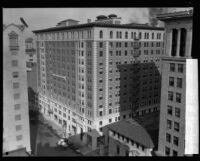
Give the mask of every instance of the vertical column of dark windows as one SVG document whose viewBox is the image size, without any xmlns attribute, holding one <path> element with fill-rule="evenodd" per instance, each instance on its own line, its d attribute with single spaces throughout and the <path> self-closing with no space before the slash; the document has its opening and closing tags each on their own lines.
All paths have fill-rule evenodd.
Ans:
<svg viewBox="0 0 200 161">
<path fill-rule="evenodd" d="M 178 33 L 177 29 L 173 29 L 172 32 L 172 49 L 171 54 L 172 56 L 176 56 L 177 44 L 177 39 Z"/>
<path fill-rule="evenodd" d="M 180 51 L 179 55 L 182 57 L 186 56 L 185 55 L 186 41 L 186 33 L 187 33 L 185 28 L 181 28 L 181 32 L 180 45 Z"/>
</svg>

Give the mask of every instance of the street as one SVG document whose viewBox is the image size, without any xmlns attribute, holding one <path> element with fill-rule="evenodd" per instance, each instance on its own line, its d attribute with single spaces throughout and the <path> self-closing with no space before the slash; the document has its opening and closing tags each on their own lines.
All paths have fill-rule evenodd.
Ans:
<svg viewBox="0 0 200 161">
<path fill-rule="evenodd" d="M 59 139 L 60 138 L 56 135 L 46 126 L 37 121 L 33 120 L 31 121 L 30 122 L 31 140 L 31 145 L 32 151 L 34 154 L 34 156 L 82 156 L 81 154 L 77 154 L 76 152 L 69 148 L 65 149 L 59 147 L 58 148 L 56 144 Z"/>
</svg>

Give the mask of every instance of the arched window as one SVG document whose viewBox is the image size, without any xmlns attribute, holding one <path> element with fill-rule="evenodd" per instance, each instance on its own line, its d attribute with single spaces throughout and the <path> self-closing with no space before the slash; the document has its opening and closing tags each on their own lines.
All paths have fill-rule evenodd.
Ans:
<svg viewBox="0 0 200 161">
<path fill-rule="evenodd" d="M 18 37 L 17 32 L 16 34 L 13 30 L 12 32 L 8 34 L 9 38 L 9 41 L 10 45 L 9 45 L 11 50 L 18 50 L 19 46 L 18 45 Z"/>
<path fill-rule="evenodd" d="M 110 37 L 112 40 L 113 36 L 113 31 L 110 31 Z"/>
<path fill-rule="evenodd" d="M 102 29 L 99 33 L 99 37 L 102 38 L 103 38 L 103 33 Z"/>
</svg>

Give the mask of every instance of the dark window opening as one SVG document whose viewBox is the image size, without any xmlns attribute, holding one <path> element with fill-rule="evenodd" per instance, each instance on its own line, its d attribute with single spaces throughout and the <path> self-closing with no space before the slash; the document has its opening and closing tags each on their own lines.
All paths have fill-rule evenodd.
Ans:
<svg viewBox="0 0 200 161">
<path fill-rule="evenodd" d="M 181 35 L 180 40 L 180 51 L 179 55 L 182 57 L 186 56 L 185 55 L 186 41 L 186 29 L 185 28 L 181 28 L 181 33 L 180 37 Z"/>
<path fill-rule="evenodd" d="M 172 56 L 176 56 L 177 44 L 177 39 L 178 33 L 177 29 L 173 29 L 172 32 L 172 49 L 171 54 Z"/>
</svg>

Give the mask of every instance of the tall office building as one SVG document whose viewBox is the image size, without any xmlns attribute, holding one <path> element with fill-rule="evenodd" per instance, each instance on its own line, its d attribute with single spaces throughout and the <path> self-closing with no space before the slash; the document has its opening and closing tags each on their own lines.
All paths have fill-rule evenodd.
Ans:
<svg viewBox="0 0 200 161">
<path fill-rule="evenodd" d="M 121 24 L 121 19 L 113 14 L 108 16 L 100 15 L 95 22 L 88 21 L 86 24 L 78 24 L 78 21 L 69 19 L 59 22 L 56 27 L 34 31 L 36 37 L 38 68 L 38 87 L 40 110 L 47 117 L 53 120 L 61 126 L 65 125 L 67 132 L 73 135 L 82 132 L 88 132 L 88 141 L 91 137 L 90 135 L 91 129 L 95 129 L 102 135 L 102 127 L 119 120 L 128 118 L 138 114 L 143 114 L 159 110 L 160 106 L 160 56 L 164 53 L 163 46 L 164 28 L 152 27 L 146 24 Z"/>
<path fill-rule="evenodd" d="M 166 34 L 165 43 L 165 55 L 162 59 L 162 77 L 161 100 L 160 118 L 159 139 L 159 145 L 158 150 L 164 154 L 168 156 L 180 156 L 192 154 L 198 154 L 199 138 L 199 129 L 198 122 L 199 118 L 198 111 L 199 106 L 198 97 L 198 60 L 192 58 L 192 24 L 193 10 L 187 11 L 177 12 L 159 15 L 158 19 L 165 22 L 165 30 Z"/>
<path fill-rule="evenodd" d="M 28 102 L 27 81 L 25 49 L 25 45 L 26 31 L 25 27 L 22 25 L 9 24 L 11 25 L 4 25 L 3 28 L 3 153 L 25 148 L 27 152 L 31 152 L 30 141 L 30 136 L 29 117 Z"/>
</svg>

